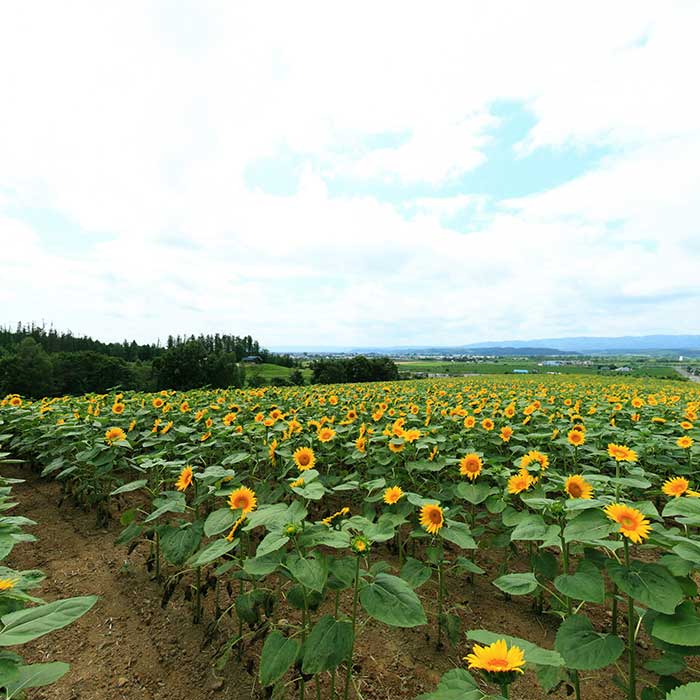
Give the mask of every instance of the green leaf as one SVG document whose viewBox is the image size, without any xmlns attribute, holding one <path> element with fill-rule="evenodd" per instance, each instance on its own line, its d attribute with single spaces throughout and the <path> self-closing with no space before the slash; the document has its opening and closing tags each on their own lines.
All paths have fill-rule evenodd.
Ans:
<svg viewBox="0 0 700 700">
<path fill-rule="evenodd" d="M 509 636 L 504 634 L 499 634 L 484 630 L 469 630 L 466 634 L 467 638 L 475 641 L 481 644 L 489 645 L 501 639 L 505 640 L 509 646 L 517 646 L 523 650 L 524 656 L 526 663 L 535 664 L 539 666 L 550 666 L 557 667 L 564 666 L 564 661 L 560 654 L 556 651 L 545 649 L 538 646 L 533 643 L 523 639 Z"/>
<path fill-rule="evenodd" d="M 210 563 L 232 550 L 238 543 L 237 539 L 229 542 L 227 539 L 223 538 L 215 541 L 198 552 L 187 562 L 189 567 L 200 567 Z"/>
<path fill-rule="evenodd" d="M 195 523 L 190 526 L 182 528 L 167 526 L 160 529 L 160 544 L 163 555 L 167 561 L 175 566 L 181 566 L 196 551 L 201 542 L 203 525 L 201 521 Z"/>
<path fill-rule="evenodd" d="M 19 666 L 17 675 L 11 681 L 6 683 L 5 691 L 6 697 L 12 697 L 21 690 L 25 689 L 45 686 L 54 683 L 67 673 L 70 667 L 69 664 L 61 662 L 51 662 Z"/>
<path fill-rule="evenodd" d="M 455 544 L 462 549 L 476 549 L 477 545 L 472 536 L 470 529 L 466 524 L 447 519 L 447 525 L 440 532 L 442 538 Z"/>
<path fill-rule="evenodd" d="M 547 532 L 547 526 L 542 516 L 535 514 L 529 514 L 519 522 L 511 534 L 511 541 L 535 541 L 545 539 Z"/>
<path fill-rule="evenodd" d="M 360 592 L 360 600 L 365 611 L 372 617 L 391 626 L 400 627 L 414 627 L 428 623 L 420 600 L 408 584 L 402 579 L 386 573 L 378 573 L 372 582 L 367 584 Z"/>
<path fill-rule="evenodd" d="M 262 686 L 268 686 L 273 684 L 283 676 L 295 661 L 299 653 L 300 645 L 296 639 L 287 638 L 277 631 L 273 631 L 267 637 L 263 646 L 260 660 L 259 677 Z"/>
<path fill-rule="evenodd" d="M 326 582 L 328 573 L 326 563 L 318 560 L 319 559 L 296 556 L 289 558 L 286 565 L 293 577 L 300 583 L 307 588 L 315 591 L 322 592 Z"/>
<path fill-rule="evenodd" d="M 147 478 L 142 480 L 139 480 L 130 482 L 121 486 L 114 490 L 109 494 L 111 496 L 123 493 L 134 491 L 143 488 L 148 482 Z"/>
<path fill-rule="evenodd" d="M 476 483 L 472 483 L 460 482 L 456 489 L 456 494 L 461 498 L 472 504 L 477 505 L 486 500 L 495 490 L 487 484 L 482 482 Z"/>
<path fill-rule="evenodd" d="M 669 676 L 680 672 L 687 667 L 683 657 L 672 653 L 665 653 L 661 658 L 651 660 L 644 664 L 644 668 L 661 676 Z"/>
<path fill-rule="evenodd" d="M 615 529 L 615 525 L 600 510 L 587 510 L 582 512 L 570 521 L 566 526 L 564 530 L 564 537 L 566 542 L 589 542 L 602 540 L 607 538 Z"/>
<path fill-rule="evenodd" d="M 90 610 L 98 600 L 97 596 L 85 596 L 61 600 L 31 608 L 18 611 L 5 615 L 0 619 L 5 628 L 0 633 L 0 646 L 8 646 L 25 643 L 53 631 L 64 627 L 73 622 Z"/>
<path fill-rule="evenodd" d="M 477 684 L 474 678 L 468 671 L 461 669 L 452 669 L 444 674 L 441 679 L 437 688 L 434 692 L 420 695 L 416 700 L 482 700 L 486 697 Z"/>
<path fill-rule="evenodd" d="M 700 646 L 700 618 L 697 614 L 693 603 L 685 600 L 672 615 L 660 614 L 655 619 L 652 630 L 653 636 L 667 643 L 684 646 Z"/>
<path fill-rule="evenodd" d="M 279 532 L 269 532 L 260 543 L 256 551 L 256 557 L 261 557 L 278 550 L 284 546 L 285 546 L 289 539 L 290 538 Z"/>
<path fill-rule="evenodd" d="M 525 595 L 533 592 L 538 588 L 539 584 L 534 574 L 528 573 L 506 574 L 493 581 L 494 585 L 505 593 L 512 595 Z"/>
<path fill-rule="evenodd" d="M 666 700 L 696 700 L 700 695 L 700 682 L 694 682 L 678 687 L 670 691 L 666 696 Z"/>
<path fill-rule="evenodd" d="M 212 511 L 206 519 L 204 526 L 204 533 L 208 538 L 219 534 L 232 527 L 236 520 L 236 513 L 231 508 L 227 507 Z"/>
<path fill-rule="evenodd" d="M 350 657 L 353 644 L 353 635 L 352 624 L 347 621 L 337 621 L 332 615 L 323 615 L 313 627 L 305 643 L 302 667 L 302 672 L 308 674 L 314 674 L 334 669 Z"/>
<path fill-rule="evenodd" d="M 427 566 L 420 561 L 416 559 L 409 557 L 406 561 L 400 572 L 400 577 L 405 580 L 412 589 L 417 589 L 430 579 L 432 572 L 431 568 Z"/>
<path fill-rule="evenodd" d="M 618 660 L 624 649 L 624 643 L 617 635 L 596 633 L 588 617 L 580 615 L 572 615 L 563 622 L 557 632 L 555 643 L 556 650 L 561 654 L 568 668 L 579 670 L 596 670 L 607 666 Z"/>
<path fill-rule="evenodd" d="M 557 590 L 567 596 L 576 600 L 591 602 L 602 604 L 605 599 L 605 581 L 597 567 L 590 561 L 582 560 L 575 574 L 558 576 L 554 581 L 554 585 Z"/>
<path fill-rule="evenodd" d="M 141 535 L 143 528 L 136 521 L 132 521 L 120 534 L 116 540 L 116 545 L 123 545 L 128 543 Z"/>
<path fill-rule="evenodd" d="M 630 569 L 610 559 L 606 565 L 609 576 L 618 587 L 637 601 L 653 609 L 665 614 L 672 614 L 677 606 L 682 602 L 684 595 L 680 586 L 673 576 L 663 567 L 657 564 L 652 564 L 635 561 L 630 562 Z"/>
</svg>

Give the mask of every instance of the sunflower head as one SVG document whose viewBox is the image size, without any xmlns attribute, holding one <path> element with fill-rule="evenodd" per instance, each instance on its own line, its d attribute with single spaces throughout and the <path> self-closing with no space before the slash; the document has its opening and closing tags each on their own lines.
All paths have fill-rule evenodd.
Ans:
<svg viewBox="0 0 700 700">
<path fill-rule="evenodd" d="M 585 443 L 585 433 L 578 429 L 573 429 L 568 432 L 567 437 L 568 442 L 575 447 L 577 447 Z"/>
<path fill-rule="evenodd" d="M 591 499 L 593 491 L 591 484 L 580 474 L 576 474 L 568 477 L 565 482 L 565 490 L 569 497 L 573 499 Z"/>
<path fill-rule="evenodd" d="M 317 435 L 320 442 L 330 442 L 334 438 L 336 434 L 335 430 L 331 428 L 326 426 L 319 429 Z"/>
<path fill-rule="evenodd" d="M 535 483 L 536 479 L 532 477 L 526 469 L 522 468 L 518 473 L 508 479 L 508 493 L 515 495 L 527 490 Z"/>
<path fill-rule="evenodd" d="M 402 489 L 398 486 L 393 486 L 386 489 L 383 496 L 383 500 L 385 504 L 392 505 L 396 503 L 403 497 L 404 493 Z"/>
<path fill-rule="evenodd" d="M 683 477 L 676 477 L 668 480 L 662 485 L 662 490 L 665 495 L 678 498 L 687 492 L 689 488 L 689 481 Z"/>
<path fill-rule="evenodd" d="M 480 474 L 483 467 L 483 462 L 477 453 L 467 453 L 460 461 L 460 474 L 468 478 L 473 482 Z"/>
<path fill-rule="evenodd" d="M 427 504 L 422 507 L 420 513 L 420 524 L 426 531 L 432 535 L 436 535 L 443 526 L 444 522 L 443 512 L 440 506 L 436 504 Z"/>
<path fill-rule="evenodd" d="M 254 491 L 247 487 L 241 486 L 230 494 L 228 500 L 229 505 L 232 510 L 241 510 L 244 515 L 251 512 L 257 508 L 257 500 Z"/>
<path fill-rule="evenodd" d="M 689 436 L 685 435 L 678 438 L 676 442 L 677 446 L 685 449 L 689 449 L 693 444 L 693 439 Z"/>
<path fill-rule="evenodd" d="M 639 510 L 623 504 L 614 503 L 605 507 L 604 511 L 607 517 L 620 525 L 620 533 L 633 542 L 638 544 L 649 537 L 649 533 L 651 529 L 650 523 Z"/>
<path fill-rule="evenodd" d="M 500 685 L 506 685 L 514 681 L 518 674 L 522 674 L 525 661 L 523 650 L 516 646 L 508 647 L 506 640 L 499 640 L 487 646 L 474 645 L 472 653 L 465 657 L 470 669 L 477 669 L 482 671 L 488 680 Z"/>
<path fill-rule="evenodd" d="M 293 454 L 294 461 L 299 471 L 305 471 L 314 467 L 315 463 L 315 454 L 312 448 L 308 447 L 299 447 Z"/>
<path fill-rule="evenodd" d="M 193 470 L 191 466 L 186 466 L 181 472 L 175 485 L 178 491 L 184 491 L 192 484 L 193 478 Z"/>
<path fill-rule="evenodd" d="M 108 429 L 105 433 L 105 441 L 110 445 L 116 442 L 120 442 L 126 440 L 126 435 L 123 429 L 117 427 L 113 427 Z"/>
<path fill-rule="evenodd" d="M 619 462 L 621 461 L 636 462 L 637 460 L 637 453 L 633 450 L 627 447 L 627 446 L 610 443 L 608 446 L 608 452 L 609 456 Z"/>
</svg>

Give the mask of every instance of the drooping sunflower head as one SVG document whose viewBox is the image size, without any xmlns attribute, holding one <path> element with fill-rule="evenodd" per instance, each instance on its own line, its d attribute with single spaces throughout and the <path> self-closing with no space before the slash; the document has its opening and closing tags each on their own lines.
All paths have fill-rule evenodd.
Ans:
<svg viewBox="0 0 700 700">
<path fill-rule="evenodd" d="M 662 490 L 665 495 L 678 498 L 687 492 L 689 488 L 689 481 L 683 477 L 676 477 L 668 480 L 662 485 Z"/>
<path fill-rule="evenodd" d="M 403 451 L 405 447 L 405 442 L 395 443 L 391 440 L 388 444 L 389 448 L 391 452 L 398 453 Z"/>
<path fill-rule="evenodd" d="M 576 474 L 568 477 L 565 482 L 565 490 L 569 497 L 573 499 L 591 499 L 593 491 L 591 484 L 580 474 Z"/>
<path fill-rule="evenodd" d="M 308 447 L 299 447 L 293 454 L 294 461 L 299 471 L 305 471 L 311 469 L 315 464 L 315 454 L 312 448 Z"/>
<path fill-rule="evenodd" d="M 126 435 L 123 429 L 117 427 L 113 427 L 108 429 L 105 433 L 105 441 L 110 445 L 114 443 L 126 440 Z"/>
<path fill-rule="evenodd" d="M 638 544 L 649 537 L 649 533 L 651 529 L 650 523 L 639 510 L 623 504 L 614 503 L 605 507 L 604 510 L 608 518 L 619 524 L 621 534 L 633 542 Z"/>
<path fill-rule="evenodd" d="M 254 491 L 247 487 L 241 486 L 230 494 L 228 500 L 229 505 L 232 510 L 241 510 L 244 515 L 251 512 L 257 508 L 257 500 Z"/>
<path fill-rule="evenodd" d="M 384 493 L 383 498 L 384 503 L 391 505 L 396 503 L 403 497 L 404 493 L 402 489 L 398 486 L 393 486 L 386 489 Z"/>
<path fill-rule="evenodd" d="M 436 504 L 427 504 L 422 507 L 420 513 L 420 524 L 427 532 L 433 535 L 437 534 L 443 526 L 444 522 L 444 518 L 442 508 Z"/>
<path fill-rule="evenodd" d="M 512 436 L 514 431 L 510 426 L 505 426 L 501 428 L 499 435 L 503 442 L 508 442 Z"/>
<path fill-rule="evenodd" d="M 182 470 L 176 482 L 175 486 L 178 491 L 184 491 L 192 484 L 193 478 L 193 469 L 189 466 L 185 466 Z"/>
<path fill-rule="evenodd" d="M 0 591 L 5 591 L 10 590 L 15 587 L 19 579 L 14 578 L 0 578 Z"/>
<path fill-rule="evenodd" d="M 533 464 L 538 464 L 540 471 L 545 471 L 549 465 L 549 459 L 547 455 L 537 450 L 532 450 L 522 456 L 520 463 L 520 469 L 526 469 Z"/>
<path fill-rule="evenodd" d="M 483 467 L 483 462 L 477 453 L 467 453 L 460 461 L 460 474 L 468 478 L 473 482 L 480 474 Z"/>
<path fill-rule="evenodd" d="M 513 645 L 509 648 L 505 640 L 498 640 L 486 647 L 475 644 L 472 653 L 465 657 L 470 669 L 476 669 L 497 674 L 512 673 L 523 673 L 523 667 L 525 663 L 524 652 L 518 647 Z"/>
</svg>

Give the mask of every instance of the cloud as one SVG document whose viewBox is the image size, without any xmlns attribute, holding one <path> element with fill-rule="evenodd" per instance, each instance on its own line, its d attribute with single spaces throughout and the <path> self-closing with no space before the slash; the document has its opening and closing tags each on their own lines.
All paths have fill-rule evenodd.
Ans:
<svg viewBox="0 0 700 700">
<path fill-rule="evenodd" d="M 28 3 L 0 8 L 0 83 L 3 87 L 0 133 L 0 257 L 3 267 L 0 322 L 45 318 L 60 326 L 113 339 L 165 337 L 169 332 L 221 331 L 251 333 L 268 345 L 457 343 L 500 338 L 686 331 L 695 314 L 700 210 L 695 171 L 700 153 L 700 116 L 691 71 L 700 58 L 692 29 L 700 18 L 696 5 L 680 3 L 489 3 L 479 8 L 465 3 L 357 3 L 350 9 L 328 2 L 293 4 L 195 2 L 100 4 L 75 1 L 58 6 Z M 608 155 L 571 181 L 514 200 L 462 189 L 462 175 L 478 179 L 480 167 L 497 152 L 507 183 L 510 162 L 549 150 L 575 155 L 602 146 Z M 263 160 L 273 167 L 280 152 L 297 165 L 298 182 L 292 194 L 276 195 L 248 184 L 250 165 Z M 498 141 L 504 102 L 532 114 L 534 125 L 514 150 Z M 42 210 L 40 222 L 25 213 Z"/>
</svg>

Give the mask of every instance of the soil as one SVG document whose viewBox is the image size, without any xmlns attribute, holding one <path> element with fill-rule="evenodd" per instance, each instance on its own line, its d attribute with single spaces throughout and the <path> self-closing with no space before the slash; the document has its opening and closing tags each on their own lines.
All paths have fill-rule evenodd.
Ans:
<svg viewBox="0 0 700 700">
<path fill-rule="evenodd" d="M 248 649 L 239 662 L 234 653 L 221 672 L 213 669 L 213 654 L 225 639 L 235 635 L 235 615 L 212 641 L 205 623 L 213 617 L 212 595 L 207 596 L 204 625 L 192 623 L 191 604 L 184 600 L 181 586 L 164 610 L 161 606 L 162 588 L 146 569 L 147 543 L 128 554 L 127 548 L 113 544 L 121 527 L 116 521 L 105 529 L 96 529 L 94 516 L 64 502 L 59 508 L 60 485 L 19 467 L 3 468 L 3 475 L 27 479 L 12 489 L 18 505 L 14 512 L 35 520 L 39 525 L 27 529 L 39 537 L 37 542 L 17 545 L 6 563 L 16 569 L 42 569 L 48 577 L 36 594 L 48 601 L 71 596 L 98 594 L 101 599 L 89 613 L 75 623 L 23 647 L 22 653 L 29 662 L 67 660 L 72 670 L 55 685 L 30 691 L 29 700 L 258 700 L 267 697 L 256 682 L 260 642 Z M 356 689 L 350 697 L 366 700 L 413 700 L 417 695 L 434 690 L 442 674 L 453 667 L 466 667 L 463 657 L 471 650 L 463 637 L 456 648 L 435 649 L 435 588 L 431 582 L 418 589 L 432 624 L 428 628 L 392 629 L 360 613 L 354 665 Z M 497 576 L 498 553 L 481 552 L 479 562 L 488 575 L 476 578 L 474 587 L 461 577 L 447 577 L 448 605 L 462 620 L 464 629 L 486 629 L 524 638 L 551 649 L 558 623 L 554 617 L 533 612 L 529 596 L 508 601 L 489 582 Z M 582 673 L 582 696 L 589 700 L 609 700 L 622 697 L 622 691 L 613 685 L 607 671 Z M 527 672 L 511 689 L 511 699 L 536 700 L 545 697 L 532 672 Z M 610 622 L 604 610 L 598 610 L 591 616 L 599 629 Z M 560 699 L 574 697 L 572 688 L 563 686 L 548 697 Z M 286 697 L 296 700 L 298 692 L 290 681 Z M 329 698 L 328 680 L 323 679 L 322 698 Z M 350 609 L 351 601 L 341 598 L 342 609 Z M 307 698 L 315 698 L 314 686 L 307 689 Z M 222 608 L 231 603 L 222 599 Z M 639 648 L 643 660 L 647 652 Z"/>
</svg>

